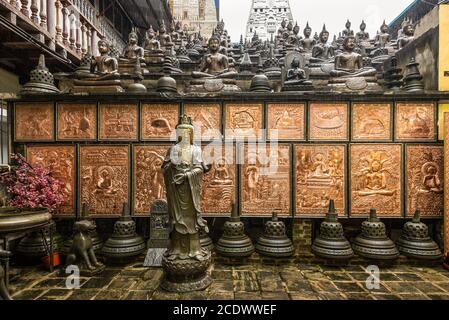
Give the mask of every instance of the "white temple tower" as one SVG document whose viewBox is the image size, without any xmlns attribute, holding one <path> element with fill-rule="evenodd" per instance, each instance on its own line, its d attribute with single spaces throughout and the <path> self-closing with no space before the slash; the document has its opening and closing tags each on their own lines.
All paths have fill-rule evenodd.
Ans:
<svg viewBox="0 0 449 320">
<path fill-rule="evenodd" d="M 252 0 L 252 5 L 247 25 L 246 38 L 249 42 L 256 31 L 261 40 L 267 40 L 271 39 L 271 34 L 274 37 L 281 24 L 282 20 L 293 21 L 289 0 Z"/>
<path fill-rule="evenodd" d="M 210 37 L 218 22 L 218 12 L 214 0 L 170 0 L 170 6 L 173 16 L 176 21 L 181 21 L 183 26 L 190 32 L 196 32 L 201 31 L 203 36 Z"/>
</svg>

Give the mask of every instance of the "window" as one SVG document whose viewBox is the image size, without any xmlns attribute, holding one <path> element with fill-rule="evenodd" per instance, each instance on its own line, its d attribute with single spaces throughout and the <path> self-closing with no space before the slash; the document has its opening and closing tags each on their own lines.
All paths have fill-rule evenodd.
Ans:
<svg viewBox="0 0 449 320">
<path fill-rule="evenodd" d="M 188 11 L 184 11 L 183 14 L 183 19 L 188 19 Z"/>
</svg>

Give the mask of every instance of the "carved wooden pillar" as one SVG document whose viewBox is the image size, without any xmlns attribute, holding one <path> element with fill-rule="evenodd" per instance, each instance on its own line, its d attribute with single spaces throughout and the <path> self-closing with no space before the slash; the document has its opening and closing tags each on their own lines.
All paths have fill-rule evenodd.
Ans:
<svg viewBox="0 0 449 320">
<path fill-rule="evenodd" d="M 39 10 L 38 5 L 38 0 L 31 0 L 31 4 L 30 8 L 31 12 L 31 20 L 36 24 L 40 23 L 39 22 L 39 18 L 38 13 Z"/>
<path fill-rule="evenodd" d="M 47 10 L 46 17 L 47 15 L 46 20 L 47 30 L 50 34 L 53 40 L 54 41 L 56 33 L 56 12 L 55 1 L 53 0 L 46 0 L 46 12 Z"/>
<path fill-rule="evenodd" d="M 68 44 L 69 29 L 68 14 L 68 10 L 63 4 L 62 11 L 62 21 L 63 25 L 62 34 L 63 42 L 64 44 Z"/>
<path fill-rule="evenodd" d="M 86 26 L 84 22 L 81 25 L 81 48 L 82 54 L 85 54 L 87 51 L 87 41 Z"/>
<path fill-rule="evenodd" d="M 76 43 L 75 45 L 76 39 L 76 18 L 73 12 L 74 11 L 72 11 L 69 16 L 70 34 L 70 40 L 69 38 L 70 44 L 70 48 L 72 49 L 76 49 Z"/>
<path fill-rule="evenodd" d="M 91 40 L 92 42 L 91 35 L 91 30 L 87 25 L 86 27 L 86 48 L 87 48 L 86 52 L 90 55 L 94 54 L 93 53 L 92 51 L 92 47 Z"/>
<path fill-rule="evenodd" d="M 25 16 L 29 17 L 29 12 L 28 7 L 29 1 L 27 0 L 21 0 L 21 11 Z"/>
<path fill-rule="evenodd" d="M 62 36 L 62 27 L 61 23 L 62 17 L 62 5 L 60 1 L 59 0 L 55 0 L 54 2 L 55 8 L 55 24 L 56 22 L 55 29 L 55 36 L 56 42 L 61 42 L 63 37 Z M 52 1 L 54 0 L 49 0 Z"/>
<path fill-rule="evenodd" d="M 92 29 L 91 45 L 92 51 L 92 55 L 97 56 L 98 54 L 98 40 L 97 31 L 94 29 Z"/>
<path fill-rule="evenodd" d="M 44 28 L 47 28 L 47 0 L 40 0 L 40 13 L 39 11 L 40 17 L 40 26 Z"/>
</svg>

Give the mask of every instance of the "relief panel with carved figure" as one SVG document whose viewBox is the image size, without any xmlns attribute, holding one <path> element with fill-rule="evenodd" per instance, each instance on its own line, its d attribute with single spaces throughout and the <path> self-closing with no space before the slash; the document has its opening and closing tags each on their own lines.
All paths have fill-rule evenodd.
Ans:
<svg viewBox="0 0 449 320">
<path fill-rule="evenodd" d="M 391 105 L 387 103 L 385 104 L 355 103 L 352 108 L 353 116 L 352 137 L 354 141 L 391 141 L 392 137 L 392 130 L 391 126 L 392 122 Z"/>
<path fill-rule="evenodd" d="M 201 205 L 203 213 L 225 215 L 231 213 L 232 209 L 232 204 L 235 200 L 236 184 L 236 164 L 235 147 L 209 144 L 209 145 L 203 147 L 203 161 L 211 167 L 210 171 L 204 175 L 203 180 L 202 199 Z"/>
<path fill-rule="evenodd" d="M 53 103 L 17 103 L 15 106 L 15 141 L 54 141 L 54 107 Z"/>
<path fill-rule="evenodd" d="M 335 200 L 335 207 L 339 215 L 345 215 L 346 211 L 345 200 L 345 189 L 345 160 L 346 148 L 342 145 L 297 145 L 295 148 L 295 154 L 296 204 L 296 215 L 319 215 L 324 216 L 328 208 L 330 199 Z"/>
<path fill-rule="evenodd" d="M 431 140 L 435 140 L 435 135 L 436 131 L 435 126 L 435 105 L 432 103 L 398 103 L 396 106 L 396 128 L 395 132 L 396 140 L 416 141 Z"/>
<path fill-rule="evenodd" d="M 444 252 L 446 255 L 449 251 L 449 192 L 446 190 L 444 193 Z M 445 141 L 449 141 L 449 112 L 444 114 L 444 116 L 445 138 L 444 136 Z M 449 169 L 449 143 L 444 143 L 444 167 Z M 446 168 L 444 175 L 444 185 L 447 186 L 449 185 L 449 173 Z"/>
<path fill-rule="evenodd" d="M 290 199 L 291 190 L 290 185 L 291 179 L 290 170 L 291 166 L 290 151 L 290 146 L 286 145 L 279 145 L 276 147 L 251 144 L 246 144 L 241 147 L 240 155 L 243 162 L 241 169 L 241 185 L 240 189 L 241 197 L 241 209 L 242 215 L 254 215 L 269 216 L 274 210 L 281 215 L 287 216 L 291 214 Z"/>
<path fill-rule="evenodd" d="M 407 165 L 406 169 L 407 195 L 407 215 L 412 217 L 416 209 L 420 210 L 422 216 L 438 217 L 443 215 L 444 207 L 444 155 L 442 146 L 415 146 L 406 146 L 406 161 Z"/>
<path fill-rule="evenodd" d="M 380 216 L 391 216 L 398 217 L 402 216 L 401 196 L 402 192 L 402 149 L 401 145 L 393 144 L 361 144 L 359 145 L 351 145 L 350 154 L 351 186 L 350 190 L 351 194 L 351 208 L 350 213 L 353 215 L 368 215 L 370 209 L 374 207 Z"/>
<path fill-rule="evenodd" d="M 238 140 L 249 139 L 255 139 L 262 138 L 263 120 L 263 104 L 227 104 L 225 107 L 225 138 Z"/>
<path fill-rule="evenodd" d="M 97 121 L 96 104 L 65 104 L 58 104 L 57 111 L 57 140 L 95 140 L 97 135 Z"/>
<path fill-rule="evenodd" d="M 170 147 L 167 145 L 150 145 L 142 146 L 134 146 L 134 170 L 135 174 L 134 181 L 134 215 L 149 215 L 151 206 L 155 200 L 166 199 L 164 177 L 162 167 L 165 157 Z"/>
<path fill-rule="evenodd" d="M 304 130 L 305 126 L 305 105 L 301 103 L 299 104 L 268 104 L 268 139 L 273 140 L 305 140 L 305 134 Z"/>
<path fill-rule="evenodd" d="M 310 117 L 309 134 L 311 140 L 331 141 L 332 140 L 348 140 L 348 106 L 346 103 L 342 104 L 322 103 L 312 103 L 310 106 L 309 119 Z"/>
<path fill-rule="evenodd" d="M 179 104 L 143 104 L 141 114 L 141 138 L 144 140 L 170 140 L 175 131 L 176 126 L 179 118 Z"/>
<path fill-rule="evenodd" d="M 138 140 L 138 109 L 136 104 L 100 104 L 100 131 L 99 135 L 101 140 Z"/>
<path fill-rule="evenodd" d="M 75 216 L 75 210 L 75 146 L 63 146 L 59 145 L 49 146 L 26 146 L 26 153 L 27 161 L 33 166 L 41 166 L 47 168 L 51 171 L 52 176 L 59 180 L 62 184 L 62 191 L 65 201 L 60 210 L 54 213 L 55 216 Z"/>
<path fill-rule="evenodd" d="M 121 145 L 93 145 L 91 146 L 80 146 L 80 202 L 89 204 L 91 214 L 108 216 L 113 215 L 121 215 L 124 202 L 129 203 L 128 197 L 129 189 L 129 147 Z"/>
<path fill-rule="evenodd" d="M 192 121 L 195 128 L 195 139 L 200 141 L 205 140 L 212 140 L 221 138 L 221 108 L 219 104 L 184 104 L 184 112 L 187 116 L 192 118 Z"/>
</svg>

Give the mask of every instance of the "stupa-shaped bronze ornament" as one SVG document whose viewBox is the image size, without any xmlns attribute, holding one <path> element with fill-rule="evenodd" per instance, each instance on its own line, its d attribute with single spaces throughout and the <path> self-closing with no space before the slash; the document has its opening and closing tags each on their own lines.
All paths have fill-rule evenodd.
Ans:
<svg viewBox="0 0 449 320">
<path fill-rule="evenodd" d="M 59 89 L 54 85 L 54 78 L 45 64 L 45 57 L 42 53 L 39 58 L 39 62 L 36 68 L 30 72 L 30 81 L 24 85 L 20 91 L 20 95 L 45 94 L 56 94 L 60 93 Z"/>
<path fill-rule="evenodd" d="M 294 247 L 292 241 L 287 237 L 285 224 L 281 221 L 278 220 L 277 213 L 273 212 L 272 220 L 267 222 L 265 225 L 264 232 L 259 238 L 255 247 L 256 251 L 260 254 L 264 256 L 276 258 L 283 258 L 292 256 L 294 253 Z"/>
</svg>

